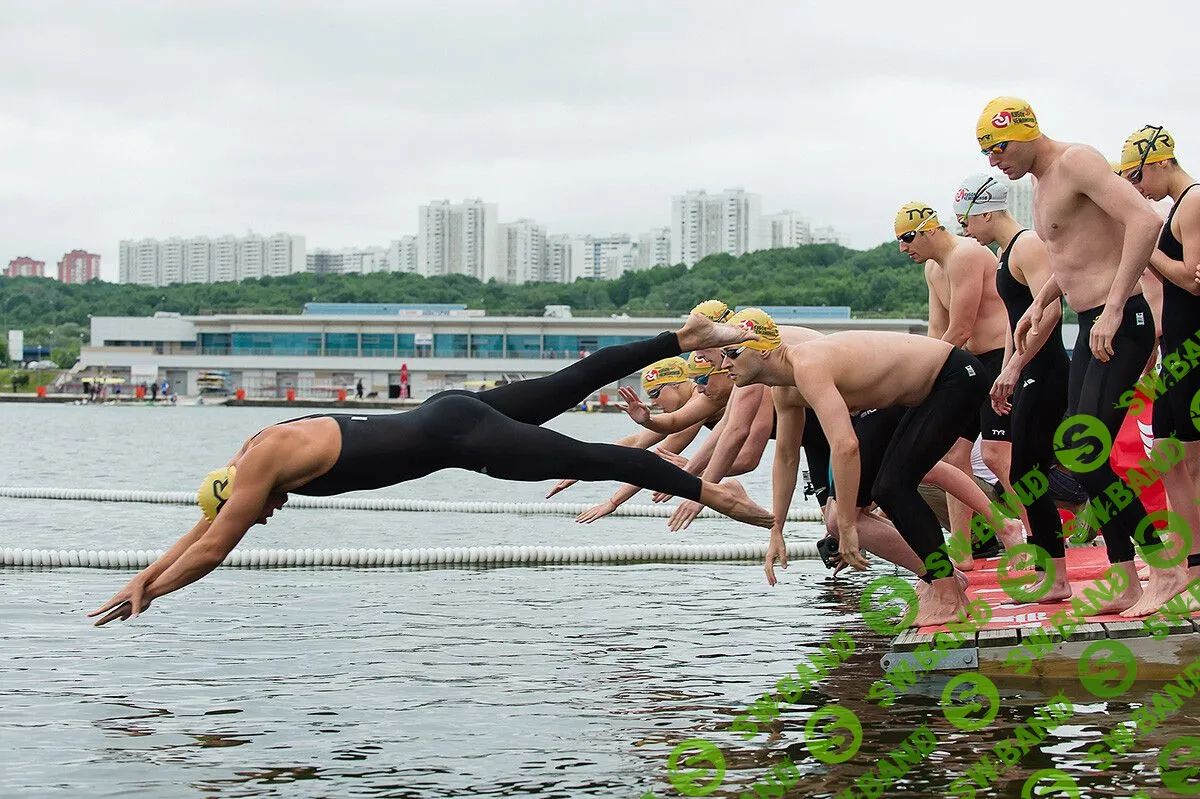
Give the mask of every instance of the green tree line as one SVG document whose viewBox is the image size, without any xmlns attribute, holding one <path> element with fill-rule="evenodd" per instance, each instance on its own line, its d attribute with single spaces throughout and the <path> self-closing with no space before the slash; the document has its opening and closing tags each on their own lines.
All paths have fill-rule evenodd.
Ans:
<svg viewBox="0 0 1200 799">
<path fill-rule="evenodd" d="M 306 302 L 460 303 L 498 315 L 541 315 L 546 304 L 571 305 L 576 315 L 622 313 L 645 315 L 685 312 L 698 301 L 716 296 L 732 305 L 850 305 L 855 316 L 898 316 L 924 318 L 927 312 L 927 295 L 921 269 L 890 243 L 865 251 L 824 244 L 755 252 L 741 257 L 718 255 L 705 258 L 689 270 L 680 264 L 627 273 L 615 280 L 579 280 L 569 284 L 550 283 L 506 284 L 456 275 L 426 278 L 410 274 L 387 273 L 338 275 L 306 273 L 233 282 L 152 287 L 96 281 L 70 286 L 49 278 L 0 278 L 0 330 L 25 329 L 27 345 L 67 346 L 72 339 L 85 341 L 90 316 L 148 316 L 161 310 L 191 315 L 211 313 L 299 313 Z"/>
</svg>

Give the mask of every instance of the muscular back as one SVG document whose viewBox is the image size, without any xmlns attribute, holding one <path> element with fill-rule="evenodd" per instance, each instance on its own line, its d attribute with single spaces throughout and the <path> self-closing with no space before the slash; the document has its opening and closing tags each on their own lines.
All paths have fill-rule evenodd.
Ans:
<svg viewBox="0 0 1200 799">
<path fill-rule="evenodd" d="M 932 260 L 926 263 L 925 275 L 930 297 L 930 336 L 949 341 L 975 355 L 1004 347 L 1007 328 L 1007 312 L 996 288 L 997 261 L 988 249 L 971 240 L 956 237 L 955 246 L 944 265 Z"/>
<path fill-rule="evenodd" d="M 952 348 L 949 343 L 925 336 L 888 332 L 849 331 L 828 336 L 789 349 L 787 356 L 797 376 L 796 384 L 801 392 L 805 392 L 806 374 L 816 381 L 824 377 L 831 379 L 850 411 L 906 405 L 915 407 L 927 398 Z"/>
<path fill-rule="evenodd" d="M 1076 187 L 1063 163 L 1064 158 L 1086 156 L 1091 149 L 1080 145 L 1070 145 L 1034 185 L 1034 211 L 1035 229 L 1045 244 L 1050 261 L 1051 269 L 1071 308 L 1077 311 L 1084 311 L 1103 305 L 1115 278 L 1124 242 L 1125 228 Z"/>
</svg>

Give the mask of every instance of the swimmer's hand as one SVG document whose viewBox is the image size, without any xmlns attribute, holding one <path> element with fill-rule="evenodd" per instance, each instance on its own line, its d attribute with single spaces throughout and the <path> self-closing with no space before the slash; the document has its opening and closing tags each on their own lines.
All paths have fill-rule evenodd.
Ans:
<svg viewBox="0 0 1200 799">
<path fill-rule="evenodd" d="M 869 564 L 863 555 L 859 547 L 857 527 L 853 524 L 839 529 L 839 555 L 845 564 L 859 570 L 866 570 Z"/>
<path fill-rule="evenodd" d="M 594 506 L 580 513 L 575 520 L 578 523 L 590 523 L 613 513 L 618 506 L 610 499 Z"/>
<path fill-rule="evenodd" d="M 652 502 L 659 503 L 668 502 L 674 498 L 674 495 L 669 494 L 662 492 L 655 492 L 652 496 Z"/>
<path fill-rule="evenodd" d="M 660 446 L 655 448 L 655 453 L 672 464 L 681 469 L 685 469 L 689 462 L 688 458 L 682 456 L 664 447 Z"/>
<path fill-rule="evenodd" d="M 686 500 L 679 505 L 670 518 L 668 524 L 669 529 L 673 532 L 678 532 L 687 528 L 703 509 L 702 505 L 696 501 Z"/>
<path fill-rule="evenodd" d="M 769 586 L 774 586 L 777 582 L 774 571 L 774 564 L 777 559 L 782 569 L 786 569 L 788 564 L 786 546 L 781 527 L 771 527 L 770 542 L 765 556 L 764 569 Z"/>
<path fill-rule="evenodd" d="M 564 479 L 559 482 L 553 487 L 549 491 L 546 496 L 547 499 L 564 490 L 574 485 L 579 480 L 573 479 Z"/>
<path fill-rule="evenodd" d="M 992 386 L 990 394 L 992 408 L 997 414 L 1004 415 L 1011 412 L 1011 403 L 1009 399 L 1014 393 L 1016 383 L 1020 376 L 1020 372 L 1009 367 L 1005 367 Z"/>
<path fill-rule="evenodd" d="M 1114 354 L 1112 344 L 1121 321 L 1122 312 L 1111 312 L 1106 308 L 1095 321 L 1090 333 L 1089 342 L 1092 355 L 1102 362 L 1107 362 Z"/>
<path fill-rule="evenodd" d="M 627 413 L 634 422 L 645 427 L 650 419 L 650 409 L 641 400 L 636 390 L 628 386 L 619 388 L 619 394 L 626 404 L 618 405 L 619 409 Z"/>
<path fill-rule="evenodd" d="M 1015 352 L 1019 355 L 1024 354 L 1027 347 L 1028 337 L 1036 335 L 1041 323 L 1043 310 L 1035 301 L 1026 311 L 1018 321 L 1013 332 L 1013 337 Z"/>
<path fill-rule="evenodd" d="M 145 611 L 151 605 L 151 599 L 146 596 L 146 589 L 149 583 L 148 577 L 143 574 L 138 574 L 133 578 L 105 604 L 86 615 L 92 617 L 107 613 L 93 625 L 102 626 L 114 620 L 124 621 L 136 616 Z"/>
</svg>

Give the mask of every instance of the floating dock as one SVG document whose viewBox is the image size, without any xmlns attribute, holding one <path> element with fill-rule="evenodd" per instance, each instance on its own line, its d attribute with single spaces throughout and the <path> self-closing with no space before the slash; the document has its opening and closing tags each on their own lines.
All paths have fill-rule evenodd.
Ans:
<svg viewBox="0 0 1200 799">
<path fill-rule="evenodd" d="M 1027 679 L 1078 679 L 1080 659 L 1087 647 L 1100 639 L 1116 639 L 1130 648 L 1138 659 L 1137 681 L 1169 681 L 1200 656 L 1200 610 L 1190 610 L 1190 616 L 1178 617 L 1168 610 L 1133 620 L 1114 615 L 1083 618 L 1063 637 L 1050 617 L 1064 613 L 1075 623 L 1077 619 L 1070 600 L 1047 603 L 1003 604 L 1012 601 L 997 581 L 998 558 L 975 561 L 975 570 L 969 573 L 968 598 L 985 602 L 992 608 L 992 617 L 970 640 L 949 651 L 932 670 L 941 671 L 977 670 L 984 674 Z M 1076 598 L 1083 600 L 1085 589 L 1094 586 L 1110 566 L 1103 547 L 1086 547 L 1067 550 L 1068 575 Z M 907 631 L 897 636 L 881 662 L 885 670 L 906 662 L 914 671 L 923 670 L 914 652 L 923 645 L 934 647 L 934 634 L 945 630 L 944 625 Z"/>
</svg>

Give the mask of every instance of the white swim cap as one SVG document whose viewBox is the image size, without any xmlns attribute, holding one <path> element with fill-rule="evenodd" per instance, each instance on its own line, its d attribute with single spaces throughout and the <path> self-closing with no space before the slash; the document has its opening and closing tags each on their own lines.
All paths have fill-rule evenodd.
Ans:
<svg viewBox="0 0 1200 799">
<path fill-rule="evenodd" d="M 962 216 L 970 216 L 990 212 L 1007 210 L 1008 188 L 1003 178 L 978 172 L 961 181 L 954 198 L 954 214 Z"/>
</svg>

